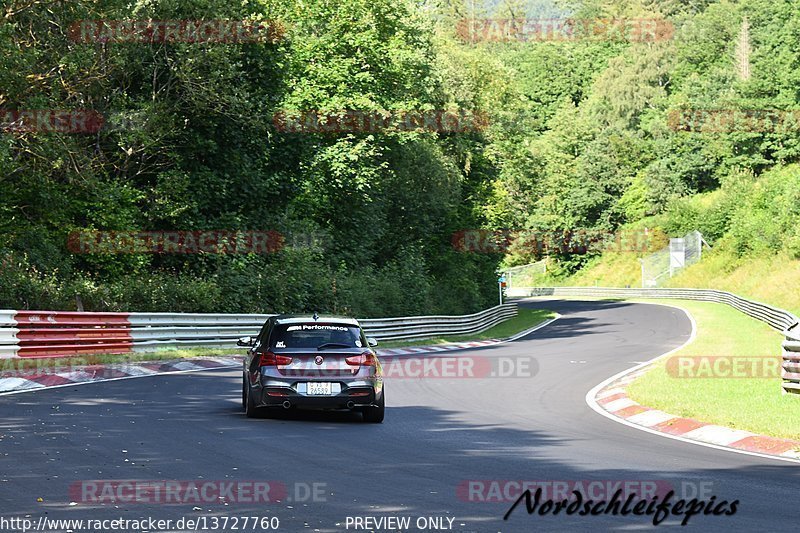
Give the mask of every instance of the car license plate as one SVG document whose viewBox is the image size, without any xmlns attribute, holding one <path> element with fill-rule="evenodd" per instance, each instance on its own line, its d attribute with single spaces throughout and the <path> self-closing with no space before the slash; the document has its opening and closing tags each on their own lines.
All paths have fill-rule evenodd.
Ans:
<svg viewBox="0 0 800 533">
<path fill-rule="evenodd" d="M 331 395 L 331 383 L 327 382 L 309 382 L 307 385 L 307 395 Z"/>
</svg>

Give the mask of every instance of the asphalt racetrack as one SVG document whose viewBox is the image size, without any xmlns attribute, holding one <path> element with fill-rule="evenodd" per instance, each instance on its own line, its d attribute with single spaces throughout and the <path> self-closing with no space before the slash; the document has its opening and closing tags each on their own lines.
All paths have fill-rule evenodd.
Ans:
<svg viewBox="0 0 800 533">
<path fill-rule="evenodd" d="M 416 531 L 419 518 L 426 529 L 477 532 L 609 530 L 628 531 L 653 529 L 652 516 L 527 515 L 524 502 L 504 521 L 503 517 L 520 492 L 513 491 L 515 481 L 538 481 L 548 488 L 597 481 L 647 482 L 672 487 L 687 497 L 714 495 L 717 500 L 740 500 L 734 516 L 693 516 L 686 527 L 680 527 L 680 517 L 668 517 L 656 529 L 747 531 L 788 531 L 797 528 L 800 469 L 791 464 L 679 442 L 633 429 L 598 415 L 585 403 L 585 393 L 610 376 L 683 344 L 691 333 L 691 324 L 682 311 L 666 306 L 621 302 L 523 301 L 522 305 L 557 310 L 563 318 L 521 340 L 494 347 L 449 353 L 446 357 L 472 358 L 478 368 L 513 368 L 525 361 L 530 371 L 480 377 L 387 377 L 387 415 L 382 425 L 362 424 L 358 414 L 282 412 L 276 419 L 246 419 L 241 408 L 241 368 L 97 383 L 0 397 L 0 519 L 27 517 L 36 524 L 43 515 L 50 519 L 172 519 L 205 517 L 208 531 L 211 517 L 277 517 L 280 531 L 389 531 L 373 522 L 355 522 L 355 518 L 410 517 L 409 531 Z M 239 502 L 83 501 L 100 492 L 82 492 L 92 480 L 116 482 L 122 480 L 199 482 L 267 481 L 282 501 Z"/>
</svg>

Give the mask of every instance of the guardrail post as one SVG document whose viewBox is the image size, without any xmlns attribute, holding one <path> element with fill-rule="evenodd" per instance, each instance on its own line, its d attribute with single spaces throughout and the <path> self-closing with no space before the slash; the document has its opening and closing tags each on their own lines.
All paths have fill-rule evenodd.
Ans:
<svg viewBox="0 0 800 533">
<path fill-rule="evenodd" d="M 13 310 L 0 310 L 0 359 L 9 358 L 18 358 L 19 346 L 17 323 L 15 319 L 17 312 Z"/>
<path fill-rule="evenodd" d="M 782 344 L 782 375 L 783 381 L 782 386 L 784 394 L 789 393 L 800 394 L 800 332 L 796 333 L 792 333 L 788 330 L 797 330 L 800 326 L 794 325 L 785 332 L 786 339 Z"/>
</svg>

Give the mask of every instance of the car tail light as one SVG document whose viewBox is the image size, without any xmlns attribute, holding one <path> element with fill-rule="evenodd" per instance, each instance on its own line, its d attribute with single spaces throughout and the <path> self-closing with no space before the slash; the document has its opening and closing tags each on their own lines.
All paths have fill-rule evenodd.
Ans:
<svg viewBox="0 0 800 533">
<path fill-rule="evenodd" d="M 293 359 L 289 356 L 277 355 L 270 351 L 262 354 L 260 361 L 260 366 L 283 366 L 291 364 Z"/>
<path fill-rule="evenodd" d="M 345 360 L 348 365 L 353 366 L 377 366 L 375 356 L 370 352 L 365 352 L 360 355 L 356 356 L 348 357 Z"/>
</svg>

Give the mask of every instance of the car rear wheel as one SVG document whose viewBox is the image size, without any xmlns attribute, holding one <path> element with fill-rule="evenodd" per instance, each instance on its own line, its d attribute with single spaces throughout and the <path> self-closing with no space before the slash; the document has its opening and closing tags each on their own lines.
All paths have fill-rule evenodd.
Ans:
<svg viewBox="0 0 800 533">
<path fill-rule="evenodd" d="M 376 407 L 369 406 L 363 410 L 363 418 L 364 422 L 369 423 L 382 423 L 384 419 L 385 405 L 385 390 L 381 395 L 380 399 L 377 403 Z"/>
<path fill-rule="evenodd" d="M 248 418 L 256 418 L 261 415 L 261 411 L 255 406 L 251 391 L 251 388 L 246 382 L 244 387 L 245 401 L 244 399 L 245 407 L 245 413 Z"/>
</svg>

